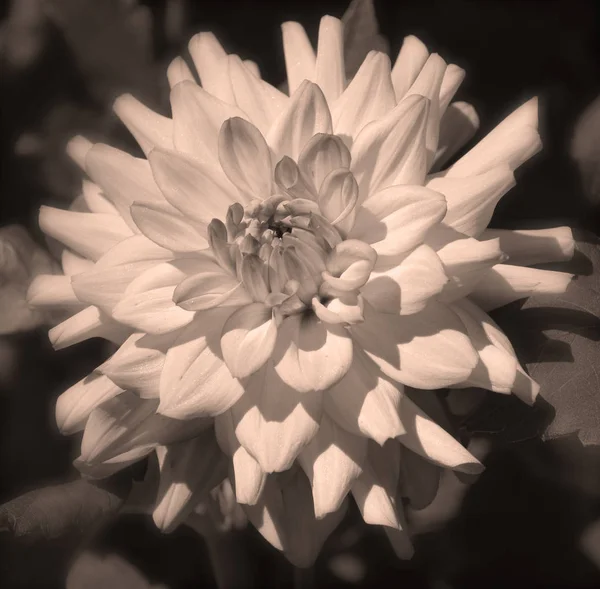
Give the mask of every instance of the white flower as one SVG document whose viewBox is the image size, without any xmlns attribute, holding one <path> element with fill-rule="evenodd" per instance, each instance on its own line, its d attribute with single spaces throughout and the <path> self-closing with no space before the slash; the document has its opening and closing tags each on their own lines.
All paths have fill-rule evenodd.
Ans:
<svg viewBox="0 0 600 589">
<path fill-rule="evenodd" d="M 342 516 L 348 494 L 353 495 L 367 523 L 383 525 L 400 555 L 410 553 L 400 498 L 414 472 L 428 464 L 468 472 L 480 472 L 481 464 L 406 394 L 405 386 L 420 389 L 478 386 L 533 402 L 538 388 L 519 365 L 510 342 L 485 311 L 534 293 L 562 293 L 572 276 L 523 266 L 569 258 L 574 246 L 568 228 L 532 231 L 486 230 L 496 203 L 514 184 L 513 170 L 540 149 L 535 99 L 523 105 L 448 169 L 442 167 L 473 134 L 479 123 L 471 105 L 451 101 L 465 73 L 429 51 L 414 37 L 407 37 L 393 68 L 387 55 L 371 51 L 352 81 L 345 78 L 340 20 L 323 17 L 316 56 L 300 24 L 286 22 L 282 28 L 290 97 L 263 81 L 255 65 L 225 52 L 210 33 L 193 37 L 190 50 L 202 87 L 179 57 L 169 67 L 172 119 L 153 113 L 129 95 L 118 99 L 114 109 L 144 149 L 146 160 L 77 137 L 69 147 L 90 178 L 71 211 L 42 207 L 41 229 L 64 244 L 62 276 L 42 276 L 31 286 L 30 300 L 38 305 L 71 305 L 75 314 L 49 332 L 56 349 L 99 335 L 122 345 L 110 359 L 58 398 L 57 419 L 65 434 L 84 429 L 79 468 L 94 477 L 107 475 L 155 451 L 161 466 L 161 494 L 154 514 L 156 523 L 168 531 L 184 519 L 201 499 L 230 472 L 238 501 L 263 535 L 297 564 L 309 564 Z"/>
</svg>

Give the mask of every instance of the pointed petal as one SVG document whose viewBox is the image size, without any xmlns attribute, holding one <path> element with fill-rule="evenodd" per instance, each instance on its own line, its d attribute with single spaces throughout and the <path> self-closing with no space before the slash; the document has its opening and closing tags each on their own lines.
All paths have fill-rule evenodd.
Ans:
<svg viewBox="0 0 600 589">
<path fill-rule="evenodd" d="M 201 229 L 180 215 L 173 215 L 161 208 L 133 203 L 131 207 L 131 217 L 143 234 L 163 248 L 176 252 L 186 253 L 199 251 L 208 248 L 208 243 L 201 233 Z"/>
<path fill-rule="evenodd" d="M 113 109 L 117 115 L 130 131 L 146 155 L 155 147 L 173 148 L 173 121 L 151 110 L 136 99 L 130 94 L 123 94 L 114 102 Z"/>
<path fill-rule="evenodd" d="M 438 465 L 447 468 L 470 474 L 477 474 L 483 471 L 483 465 L 465 448 L 453 437 L 442 428 L 405 395 L 401 398 L 400 409 L 403 424 L 406 429 L 406 433 L 398 437 L 399 442 L 417 454 Z"/>
<path fill-rule="evenodd" d="M 429 57 L 429 53 L 425 45 L 416 36 L 410 35 L 405 37 L 401 49 L 392 69 L 391 76 L 396 98 L 398 102 L 403 98 L 408 90 L 412 85 Z"/>
<path fill-rule="evenodd" d="M 465 70 L 454 64 L 448 64 L 443 76 L 439 94 L 440 116 L 443 115 L 464 79 L 466 74 Z"/>
<path fill-rule="evenodd" d="M 38 274 L 33 280 L 28 288 L 27 297 L 28 304 L 35 306 L 63 306 L 78 305 L 80 302 L 72 288 L 71 283 L 71 277 L 62 275 L 54 275 Z"/>
<path fill-rule="evenodd" d="M 170 100 L 173 114 L 174 134 L 174 144 L 176 151 L 184 153 L 208 165 L 218 167 L 217 150 L 219 133 L 222 125 L 228 118 L 235 117 L 248 118 L 236 105 L 224 102 L 196 84 L 192 81 L 183 81 L 175 86 L 171 91 Z"/>
<path fill-rule="evenodd" d="M 502 306 L 514 301 L 531 296 L 541 297 L 545 294 L 560 294 L 565 292 L 574 276 L 568 273 L 522 267 L 505 264 L 499 264 L 488 270 L 470 295 L 470 299 L 484 310 L 488 311 Z"/>
<path fill-rule="evenodd" d="M 332 130 L 331 115 L 324 95 L 319 86 L 305 79 L 292 95 L 284 110 L 273 123 L 267 136 L 267 142 L 279 159 L 284 156 L 288 156 L 297 161 L 300 154 L 310 139 L 315 135 L 321 133 L 331 134 Z"/>
<path fill-rule="evenodd" d="M 372 272 L 368 282 L 361 289 L 362 296 L 379 312 L 407 315 L 421 311 L 425 306 L 430 298 L 440 293 L 448 281 L 442 262 L 434 250 L 426 244 L 417 247 L 396 266 L 384 272 Z"/>
<path fill-rule="evenodd" d="M 222 168 L 229 179 L 249 201 L 256 198 L 262 200 L 271 195 L 273 172 L 270 151 L 260 131 L 252 124 L 238 117 L 226 120 L 222 127 L 219 138 L 219 158 Z"/>
<path fill-rule="evenodd" d="M 195 82 L 193 74 L 186 62 L 182 57 L 178 56 L 171 61 L 167 69 L 167 77 L 171 90 L 178 84 L 183 81 L 188 81 Z"/>
<path fill-rule="evenodd" d="M 419 185 L 423 184 L 427 168 L 427 152 L 425 142 L 426 125 L 428 117 L 429 101 L 423 97 L 415 95 L 406 98 L 384 117 L 365 126 L 354 141 L 351 151 L 352 159 L 352 170 L 360 188 L 361 200 L 365 200 L 368 196 L 381 189 L 394 184 L 402 184 Z"/>
<path fill-rule="evenodd" d="M 440 125 L 438 147 L 433 167 L 435 169 L 440 169 L 464 146 L 472 139 L 479 128 L 480 120 L 474 107 L 470 104 L 462 101 L 451 103 L 441 118 Z"/>
<path fill-rule="evenodd" d="M 189 324 L 194 317 L 194 313 L 177 306 L 173 301 L 173 294 L 177 285 L 195 270 L 199 262 L 195 258 L 177 260 L 157 265 L 144 272 L 132 281 L 125 291 L 123 297 L 113 309 L 113 318 L 140 331 L 155 334 L 164 334 Z"/>
<path fill-rule="evenodd" d="M 101 188 L 92 182 L 84 179 L 82 185 L 83 198 L 89 210 L 94 213 L 104 213 L 118 215 L 118 211 L 103 194 Z"/>
<path fill-rule="evenodd" d="M 107 376 L 122 388 L 134 391 L 143 398 L 159 398 L 159 383 L 165 360 L 165 356 L 167 351 L 177 335 L 176 332 L 163 335 L 152 335 L 137 333 L 130 336 L 110 358 L 98 367 L 97 371 Z"/>
<path fill-rule="evenodd" d="M 95 144 L 88 152 L 86 158 L 86 170 L 92 180 L 102 188 L 104 194 L 116 208 L 123 219 L 137 233 L 137 229 L 130 216 L 130 207 L 133 201 L 144 204 L 166 204 L 162 195 L 154 181 L 149 162 L 145 159 L 135 158 L 128 154 L 104 144 Z"/>
<path fill-rule="evenodd" d="M 401 456 L 401 481 L 400 488 L 402 496 L 408 498 L 410 509 L 419 510 L 423 509 L 433 502 L 436 496 L 439 487 L 440 477 L 443 471 L 441 467 L 430 462 L 406 447 L 403 446 Z"/>
<path fill-rule="evenodd" d="M 319 430 L 315 436 L 301 452 L 298 459 L 311 484 L 314 507 L 314 515 L 318 519 L 338 510 L 355 480 L 361 473 L 367 450 L 367 441 L 364 437 L 355 436 L 342 429 L 325 414 L 321 420 Z"/>
<path fill-rule="evenodd" d="M 268 477 L 262 493 L 255 504 L 249 505 L 242 505 L 245 513 L 250 521 L 258 531 L 272 546 L 278 550 L 283 550 L 284 541 L 283 510 L 283 501 L 281 493 L 281 489 L 273 477 Z"/>
<path fill-rule="evenodd" d="M 92 410 L 104 402 L 122 393 L 123 389 L 118 386 L 107 377 L 98 373 L 91 373 L 61 394 L 56 401 L 55 416 L 57 425 L 62 435 L 70 435 L 84 429 L 87 420 Z"/>
<path fill-rule="evenodd" d="M 289 94 L 292 95 L 304 80 L 313 80 L 315 72 L 315 63 L 316 59 L 314 51 L 303 27 L 297 22 L 288 21 L 281 25 L 287 78 L 289 90 Z"/>
<path fill-rule="evenodd" d="M 253 303 L 235 311 L 224 324 L 221 345 L 224 360 L 232 375 L 237 378 L 245 378 L 257 371 L 270 358 L 274 348 L 277 335 L 277 329 L 276 324 L 272 317 L 272 309 L 260 303 Z"/>
<path fill-rule="evenodd" d="M 217 415 L 225 411 L 235 403 L 243 393 L 244 389 L 241 383 L 231 375 L 222 359 L 219 341 L 224 324 L 234 310 L 226 308 L 219 308 L 212 310 L 200 312 L 197 317 L 179 336 L 167 353 L 160 383 L 160 404 L 158 412 L 174 419 L 189 419 L 200 416 Z"/>
<path fill-rule="evenodd" d="M 318 84 L 330 105 L 342 94 L 346 84 L 343 48 L 343 25 L 340 20 L 330 16 L 325 16 L 321 18 L 318 37 L 318 44 L 315 67 L 315 82 Z"/>
<path fill-rule="evenodd" d="M 500 242 L 500 248 L 509 258 L 512 264 L 526 266 L 551 262 L 567 261 L 571 259 L 574 253 L 574 241 L 571 227 L 564 226 L 554 228 L 531 230 L 510 230 L 488 229 L 481 234 L 481 239 L 493 239 L 498 238 Z"/>
<path fill-rule="evenodd" d="M 223 101 L 233 103 L 231 86 L 227 72 L 227 55 L 213 33 L 209 32 L 202 32 L 194 36 L 190 41 L 188 47 L 196 69 L 199 75 L 202 86 L 206 91 Z"/>
<path fill-rule="evenodd" d="M 231 409 L 237 438 L 246 449 L 259 463 L 264 472 L 278 472 L 289 469 L 303 447 L 308 444 L 318 430 L 321 414 L 321 393 L 302 394 L 285 384 L 273 369 L 272 363 L 270 360 L 266 365 L 248 379 L 245 386 L 245 393 Z"/>
<path fill-rule="evenodd" d="M 303 318 L 297 314 L 285 319 L 280 326 L 273 356 L 275 370 L 281 379 L 299 392 L 318 391 L 325 390 L 344 376 L 352 361 L 352 341 L 346 329 L 340 325 L 324 324 L 313 316 Z"/>
<path fill-rule="evenodd" d="M 81 342 L 91 338 L 100 337 L 119 344 L 129 336 L 131 330 L 124 326 L 117 323 L 98 309 L 98 308 L 90 306 L 80 311 L 54 327 L 49 332 L 49 338 L 54 348 L 59 350 Z"/>
<path fill-rule="evenodd" d="M 61 255 L 61 265 L 66 276 L 73 276 L 89 270 L 94 267 L 94 262 L 79 255 L 65 248 Z"/>
<path fill-rule="evenodd" d="M 207 430 L 195 438 L 157 449 L 160 468 L 160 479 L 156 505 L 153 512 L 153 519 L 158 528 L 164 532 L 171 532 L 186 519 L 198 502 L 207 497 L 210 491 L 225 479 L 227 472 L 227 462 L 217 444 L 212 430 Z"/>
<path fill-rule="evenodd" d="M 449 308 L 432 299 L 423 311 L 411 315 L 397 316 L 376 312 L 366 301 L 364 310 L 365 322 L 349 327 L 356 344 L 361 346 L 385 374 L 397 381 L 417 388 L 430 389 L 440 388 L 466 380 L 478 361 L 478 357 L 460 320 Z"/>
<path fill-rule="evenodd" d="M 43 205 L 40 209 L 39 220 L 40 228 L 48 235 L 55 238 L 76 252 L 95 261 L 112 247 L 133 234 L 122 219 L 114 215 L 93 213 L 83 213 L 63 210 Z"/>
<path fill-rule="evenodd" d="M 354 225 L 348 237 L 370 243 L 379 256 L 393 256 L 407 252 L 421 243 L 430 229 L 443 218 L 446 212 L 446 202 L 443 195 L 421 186 L 392 186 L 378 192 L 366 201 L 358 211 Z"/>
<path fill-rule="evenodd" d="M 507 165 L 501 165 L 490 169 L 483 173 L 462 178 L 448 177 L 440 177 L 429 180 L 425 186 L 430 189 L 444 195 L 447 202 L 447 211 L 443 221 L 445 225 L 449 226 L 466 235 L 477 237 L 487 226 L 490 221 L 496 205 L 502 196 L 515 185 L 514 173 Z"/>
<path fill-rule="evenodd" d="M 393 383 L 383 376 L 376 365 L 363 351 L 355 347 L 353 362 L 346 376 L 338 383 L 334 385 L 324 394 L 323 403 L 325 412 L 342 427 L 353 434 L 369 437 L 381 445 L 405 432 L 398 413 L 402 385 Z"/>
<path fill-rule="evenodd" d="M 230 55 L 228 61 L 232 89 L 236 105 L 248 115 L 250 121 L 266 136 L 270 127 L 287 105 L 290 98 L 266 82 L 254 76 L 244 65 L 238 56 Z"/>
<path fill-rule="evenodd" d="M 333 128 L 336 135 L 354 138 L 369 123 L 380 118 L 397 105 L 390 75 L 390 60 L 386 54 L 372 50 L 366 57 L 357 73 L 341 96 L 332 107 Z"/>
<path fill-rule="evenodd" d="M 68 141 L 66 148 L 67 155 L 85 172 L 85 161 L 87 154 L 94 144 L 88 140 L 88 139 L 80 135 L 76 135 Z"/>
<path fill-rule="evenodd" d="M 311 184 L 316 195 L 318 193 L 325 178 L 334 170 L 341 168 L 349 168 L 351 159 L 349 151 L 340 138 L 334 135 L 317 134 L 307 143 L 299 157 L 298 164 L 300 170 L 304 178 Z"/>
<path fill-rule="evenodd" d="M 533 98 L 517 109 L 507 117 L 474 147 L 447 171 L 447 177 L 464 177 L 479 174 L 499 165 L 506 164 L 513 170 L 518 167 L 541 149 L 541 141 L 537 131 L 538 121 L 538 109 L 537 98 Z"/>
</svg>

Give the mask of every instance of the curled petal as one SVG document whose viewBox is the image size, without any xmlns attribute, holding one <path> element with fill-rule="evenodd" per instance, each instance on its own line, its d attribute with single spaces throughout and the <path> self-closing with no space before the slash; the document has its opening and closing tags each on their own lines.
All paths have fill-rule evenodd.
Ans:
<svg viewBox="0 0 600 589">
<path fill-rule="evenodd" d="M 351 159 L 350 153 L 348 149 L 340 138 L 334 135 L 320 134 L 316 134 L 305 146 L 298 159 L 298 165 L 302 174 L 313 188 L 316 195 L 318 194 L 325 178 L 333 171 L 340 168 L 349 168 Z"/>
<path fill-rule="evenodd" d="M 319 195 L 318 199 L 320 210 L 324 217 L 340 230 L 346 233 L 349 231 L 354 223 L 356 212 L 355 208 L 358 198 L 358 186 L 351 172 L 344 168 L 339 168 L 328 175 L 323 182 L 319 191 Z"/>
</svg>

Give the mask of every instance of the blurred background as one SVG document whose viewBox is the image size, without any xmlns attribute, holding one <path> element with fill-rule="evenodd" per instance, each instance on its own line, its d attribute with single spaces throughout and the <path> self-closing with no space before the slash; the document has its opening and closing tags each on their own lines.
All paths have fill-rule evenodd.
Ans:
<svg viewBox="0 0 600 589">
<path fill-rule="evenodd" d="M 111 349 L 96 340 L 54 353 L 45 335 L 48 317 L 33 313 L 24 303 L 24 292 L 32 275 L 50 271 L 54 264 L 35 221 L 41 203 L 67 207 L 80 188 L 81 174 L 65 154 L 65 144 L 75 133 L 134 152 L 137 148 L 110 108 L 117 95 L 128 91 L 163 114 L 169 115 L 166 67 L 174 56 L 186 53 L 187 40 L 197 31 L 213 30 L 227 51 L 257 62 L 264 78 L 279 86 L 285 73 L 279 26 L 286 19 L 302 22 L 314 42 L 322 14 L 342 17 L 348 1 L 184 0 L 3 0 L 0 9 L 0 504 L 28 490 L 76 478 L 72 462 L 78 441 L 60 437 L 53 422 L 53 405 L 59 393 L 97 366 Z M 491 226 L 510 228 L 565 224 L 600 233 L 600 113 L 594 102 L 600 93 L 600 3 L 595 1 L 453 0 L 375 0 L 381 34 L 388 40 L 393 60 L 405 35 L 416 34 L 432 50 L 467 70 L 467 77 L 457 97 L 474 105 L 481 119 L 480 137 L 518 105 L 538 94 L 544 151 L 517 171 L 517 186 L 501 201 Z M 600 587 L 600 530 L 593 524 L 600 516 L 600 459 L 596 448 L 571 438 L 544 442 L 527 428 L 525 434 L 491 436 L 485 445 L 487 470 L 463 497 L 462 487 L 427 521 L 417 539 L 417 556 L 409 563 L 398 562 L 378 531 L 361 526 L 354 514 L 328 542 L 314 570 L 311 584 L 318 587 L 419 587 L 437 589 L 480 587 Z M 186 526 L 167 537 L 157 532 L 147 516 L 123 515 L 95 529 L 37 541 L 0 532 L 0 586 L 4 589 L 183 588 L 216 587 L 206 542 Z M 290 587 L 294 576 L 286 561 L 250 530 L 234 532 L 235 563 L 255 587 Z M 529 409 L 517 419 L 539 419 Z"/>
</svg>

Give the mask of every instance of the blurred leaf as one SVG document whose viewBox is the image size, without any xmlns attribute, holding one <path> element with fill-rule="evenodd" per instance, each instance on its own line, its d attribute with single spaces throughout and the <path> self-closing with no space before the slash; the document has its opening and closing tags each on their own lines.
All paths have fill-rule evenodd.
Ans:
<svg viewBox="0 0 600 589">
<path fill-rule="evenodd" d="M 45 321 L 45 313 L 38 309 L 33 309 L 27 304 L 26 297 L 27 290 L 32 279 L 39 274 L 51 274 L 55 272 L 54 263 L 47 252 L 37 245 L 29 235 L 26 229 L 18 225 L 11 225 L 0 229 L 0 335 L 33 329 Z"/>
<path fill-rule="evenodd" d="M 374 7 L 373 0 L 353 0 L 341 19 L 344 24 L 344 54 L 347 78 L 354 76 L 368 53 L 373 50 L 389 53 L 389 45 L 387 41 L 380 33 Z"/>
<path fill-rule="evenodd" d="M 130 482 L 121 477 L 106 481 L 102 487 L 83 479 L 58 485 L 45 487 L 28 492 L 0 506 L 0 528 L 8 531 L 17 537 L 24 537 L 32 541 L 58 538 L 72 532 L 85 530 L 118 511 L 129 488 Z"/>
<path fill-rule="evenodd" d="M 600 97 L 598 97 L 586 108 L 576 124 L 570 150 L 571 156 L 578 165 L 581 176 L 585 194 L 590 201 L 596 205 L 600 204 Z"/>
<path fill-rule="evenodd" d="M 66 580 L 66 589 L 167 589 L 166 584 L 155 585 L 150 583 L 139 570 L 118 555 L 112 554 L 104 556 L 84 551 L 77 559 L 71 567 Z"/>
<path fill-rule="evenodd" d="M 476 412 L 467 419 L 465 426 L 470 432 L 496 434 L 511 442 L 534 437 L 543 432 L 543 438 L 549 440 L 573 434 L 577 435 L 583 445 L 600 445 L 600 239 L 590 233 L 577 240 L 575 257 L 568 263 L 543 266 L 550 269 L 574 272 L 577 276 L 564 294 L 541 299 L 535 297 L 508 305 L 491 314 L 511 340 L 519 358 L 527 367 L 530 374 L 541 386 L 540 397 L 532 409 L 512 397 L 489 393 L 486 400 Z M 548 425 L 548 412 L 554 411 L 554 419 Z"/>
<path fill-rule="evenodd" d="M 158 87 L 157 76 L 153 62 L 152 39 L 152 18 L 149 8 L 131 0 L 45 0 L 44 4 L 51 19 L 61 30 L 87 82 L 88 90 L 100 103 L 107 104 L 123 92 L 130 92 L 143 100 L 152 102 L 157 100 Z"/>
</svg>

